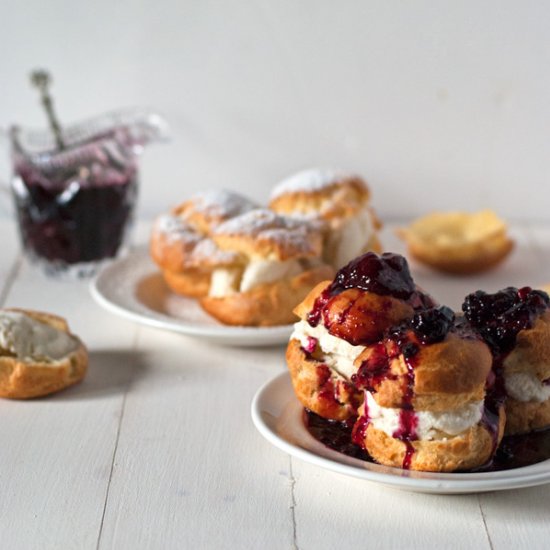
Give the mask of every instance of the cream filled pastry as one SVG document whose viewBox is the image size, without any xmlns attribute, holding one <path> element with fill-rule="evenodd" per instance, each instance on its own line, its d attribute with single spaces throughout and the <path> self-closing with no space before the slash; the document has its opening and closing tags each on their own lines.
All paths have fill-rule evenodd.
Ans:
<svg viewBox="0 0 550 550">
<path fill-rule="evenodd" d="M 0 311 L 0 396 L 21 399 L 41 396 L 60 390 L 81 380 L 86 373 L 88 361 L 87 351 L 78 337 L 70 333 L 67 324 L 62 318 L 49 314 L 26 310 L 5 309 Z"/>
<path fill-rule="evenodd" d="M 377 255 L 373 253 L 367 253 L 351 262 L 340 270 L 333 281 L 325 281 L 313 289 L 305 299 L 294 310 L 301 320 L 296 324 L 287 349 L 287 362 L 296 395 L 305 407 L 326 418 L 337 420 L 346 420 L 357 414 L 357 409 L 363 399 L 363 394 L 354 386 L 353 379 L 362 362 L 361 357 L 367 346 L 379 340 L 386 329 L 412 316 L 417 308 L 434 305 L 432 299 L 417 289 L 412 279 L 404 258 L 393 254 Z"/>
<path fill-rule="evenodd" d="M 463 308 L 466 317 L 490 347 L 493 354 L 494 370 L 496 379 L 495 384 L 500 392 L 506 408 L 506 434 L 524 433 L 550 427 L 550 323 L 549 298 L 545 292 L 527 287 L 521 288 L 509 287 L 492 294 L 478 291 L 466 297 Z"/>
<path fill-rule="evenodd" d="M 150 244 L 151 255 L 156 264 L 161 268 L 165 281 L 174 292 L 187 296 L 198 297 L 208 294 L 213 271 L 217 268 L 224 266 L 230 267 L 238 263 L 239 257 L 234 253 L 221 251 L 210 236 L 217 226 L 232 218 L 254 209 L 256 205 L 243 196 L 230 191 L 221 190 L 198 193 L 169 212 L 158 217 L 153 226 Z"/>
<path fill-rule="evenodd" d="M 365 399 L 353 432 L 354 442 L 366 449 L 372 458 L 382 464 L 416 470 L 444 472 L 469 469 L 482 466 L 492 457 L 503 435 L 505 417 L 502 405 L 493 406 L 484 389 L 491 370 L 492 360 L 489 348 L 470 330 L 463 326 L 455 324 L 454 313 L 447 307 L 427 309 L 417 312 L 412 319 L 388 331 L 385 339 L 364 351 L 360 368 L 352 380 L 357 388 L 365 390 Z"/>
<path fill-rule="evenodd" d="M 369 250 L 380 252 L 380 244 L 377 233 L 380 224 L 369 202 L 370 192 L 366 183 L 358 176 L 337 171 L 313 169 L 300 172 L 280 182 L 272 192 L 269 207 L 278 213 L 315 222 L 323 233 L 323 259 L 338 269 L 357 256 Z"/>
<path fill-rule="evenodd" d="M 269 210 L 256 209 L 221 224 L 212 232 L 212 239 L 221 252 L 235 257 L 236 261 L 227 265 L 220 265 L 213 270 L 208 295 L 201 298 L 201 306 L 211 315 L 226 324 L 262 326 L 284 324 L 293 321 L 292 309 L 315 285 L 333 274 L 332 268 L 321 261 L 321 237 L 314 227 L 305 222 L 278 215 Z"/>
</svg>

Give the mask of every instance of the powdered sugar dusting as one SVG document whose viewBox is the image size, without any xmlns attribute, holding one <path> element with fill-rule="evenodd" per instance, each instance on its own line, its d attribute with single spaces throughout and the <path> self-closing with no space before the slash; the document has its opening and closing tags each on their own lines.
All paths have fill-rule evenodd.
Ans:
<svg viewBox="0 0 550 550">
<path fill-rule="evenodd" d="M 202 235 L 198 234 L 195 229 L 182 218 L 180 217 L 169 214 L 163 214 L 157 218 L 154 229 L 171 241 L 180 241 L 188 243 L 197 243 L 203 239 Z"/>
<path fill-rule="evenodd" d="M 267 241 L 295 249 L 297 253 L 309 254 L 312 250 L 311 238 L 314 228 L 306 221 L 279 215 L 270 210 L 264 209 L 257 209 L 227 221 L 219 225 L 214 232 L 215 235 L 240 235 L 254 238 L 259 241 Z"/>
<path fill-rule="evenodd" d="M 207 216 L 225 219 L 240 215 L 253 209 L 257 208 L 257 205 L 245 197 L 229 190 L 221 189 L 223 190 L 209 190 L 196 194 L 190 199 L 195 205 L 194 210 Z"/>
<path fill-rule="evenodd" d="M 199 263 L 206 262 L 210 264 L 225 265 L 233 264 L 238 261 L 239 255 L 231 251 L 223 251 L 215 244 L 213 240 L 209 238 L 204 238 L 194 249 L 192 255 L 193 260 Z"/>
<path fill-rule="evenodd" d="M 255 236 L 270 230 L 300 230 L 305 227 L 305 223 L 297 219 L 279 215 L 270 210 L 264 209 L 257 209 L 231 219 L 219 225 L 215 230 L 215 234 L 235 234 Z"/>
<path fill-rule="evenodd" d="M 323 169 L 307 169 L 299 172 L 281 181 L 273 190 L 270 199 L 274 200 L 282 195 L 303 192 L 311 193 L 320 191 L 337 182 L 350 177 L 354 177 L 353 175 L 339 170 Z"/>
</svg>

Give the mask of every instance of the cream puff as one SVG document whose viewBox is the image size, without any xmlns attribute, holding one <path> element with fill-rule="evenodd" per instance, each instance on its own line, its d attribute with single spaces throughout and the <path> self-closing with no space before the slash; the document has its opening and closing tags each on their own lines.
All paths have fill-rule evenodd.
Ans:
<svg viewBox="0 0 550 550">
<path fill-rule="evenodd" d="M 549 297 L 544 291 L 534 290 L 529 287 L 520 288 L 509 287 L 492 294 L 478 291 L 467 296 L 463 305 L 463 310 L 467 319 L 491 348 L 493 354 L 496 383 L 505 398 L 506 412 L 506 434 L 517 434 L 550 427 L 550 322 Z"/>
<path fill-rule="evenodd" d="M 412 279 L 405 258 L 394 254 L 377 255 L 371 252 L 357 258 L 339 271 L 333 281 L 325 281 L 316 286 L 295 309 L 295 313 L 301 320 L 296 324 L 287 349 L 286 358 L 295 392 L 298 398 L 305 407 L 326 419 L 345 420 L 355 416 L 363 397 L 352 381 L 361 363 L 359 358 L 367 346 L 380 339 L 386 329 L 412 316 L 416 309 L 433 305 L 432 299 L 417 289 Z"/>
<path fill-rule="evenodd" d="M 435 212 L 416 220 L 408 227 L 397 230 L 397 234 L 407 242 L 409 254 L 420 262 L 440 271 L 457 274 L 473 274 L 488 270 L 502 262 L 510 253 L 515 245 L 508 235 L 506 225 L 492 210 L 484 210 L 472 214 L 464 212 Z"/>
<path fill-rule="evenodd" d="M 225 324 L 234 325 L 264 326 L 286 324 L 293 321 L 293 309 L 315 285 L 333 275 L 333 269 L 321 261 L 321 237 L 314 227 L 303 221 L 278 215 L 268 209 L 256 209 L 220 224 L 212 233 L 212 240 L 222 253 L 234 256 L 238 259 L 230 264 L 220 265 L 213 270 L 208 295 L 200 299 L 201 306 L 211 315 Z"/>
<path fill-rule="evenodd" d="M 167 285 L 176 293 L 193 297 L 201 297 L 208 293 L 212 273 L 217 267 L 233 265 L 237 260 L 236 255 L 229 252 L 222 252 L 211 239 L 211 234 L 218 225 L 234 217 L 254 209 L 256 205 L 244 197 L 236 193 L 224 190 L 201 192 L 172 209 L 170 213 L 159 216 L 154 224 L 150 242 L 151 257 L 161 269 Z"/>
<path fill-rule="evenodd" d="M 414 470 L 445 472 L 470 469 L 482 466 L 491 459 L 503 435 L 505 417 L 502 405 L 487 398 L 485 389 L 491 370 L 492 360 L 489 348 L 469 330 L 455 326 L 453 313 L 448 307 L 420 310 L 407 322 L 390 330 L 381 342 L 366 349 L 358 359 L 362 364 L 353 380 L 355 387 L 365 391 L 365 398 L 353 431 L 353 441 L 367 450 L 370 456 L 380 464 Z"/>
<path fill-rule="evenodd" d="M 24 399 L 46 395 L 61 390 L 82 380 L 86 374 L 88 363 L 88 354 L 80 339 L 70 332 L 66 321 L 60 317 L 51 314 L 19 309 L 2 309 L 0 313 L 0 397 Z"/>
<path fill-rule="evenodd" d="M 381 252 L 381 247 L 377 232 L 381 225 L 370 204 L 370 191 L 364 180 L 359 176 L 336 171 L 313 169 L 300 172 L 280 182 L 274 189 L 271 195 L 269 207 L 277 213 L 316 222 L 323 234 L 323 259 L 338 269 L 357 256 L 367 251 Z"/>
</svg>

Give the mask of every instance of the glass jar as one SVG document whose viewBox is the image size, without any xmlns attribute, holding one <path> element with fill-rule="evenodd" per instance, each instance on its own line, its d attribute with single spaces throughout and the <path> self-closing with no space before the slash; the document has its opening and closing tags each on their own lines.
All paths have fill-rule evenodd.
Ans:
<svg viewBox="0 0 550 550">
<path fill-rule="evenodd" d="M 82 277 L 93 275 L 101 264 L 118 256 L 126 250 L 135 210 L 139 178 L 138 159 L 146 145 L 167 136 L 166 123 L 156 114 L 140 111 L 118 111 L 66 128 L 63 133 L 64 146 L 62 150 L 56 149 L 53 136 L 47 131 L 33 131 L 15 126 L 10 129 L 11 155 L 13 173 L 11 185 L 23 248 L 26 256 L 48 274 Z"/>
</svg>

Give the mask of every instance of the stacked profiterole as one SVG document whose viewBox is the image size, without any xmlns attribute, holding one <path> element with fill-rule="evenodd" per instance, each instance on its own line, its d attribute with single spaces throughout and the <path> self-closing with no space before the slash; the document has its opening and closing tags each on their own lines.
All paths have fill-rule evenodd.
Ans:
<svg viewBox="0 0 550 550">
<path fill-rule="evenodd" d="M 493 357 L 493 374 L 491 384 L 496 399 L 504 403 L 506 412 L 506 435 L 521 434 L 550 427 L 550 315 L 548 294 L 541 290 L 534 290 L 529 287 L 519 288 L 509 287 L 494 293 L 478 291 L 467 296 L 462 308 L 466 317 L 490 347 Z"/>
<path fill-rule="evenodd" d="M 333 280 L 320 283 L 294 311 L 301 320 L 296 324 L 287 349 L 287 361 L 296 395 L 305 407 L 323 418 L 353 423 L 352 441 L 368 452 L 373 459 L 381 464 L 409 469 L 444 472 L 475 469 L 490 461 L 502 438 L 508 413 L 507 433 L 520 433 L 550 426 L 549 356 L 550 345 L 548 297 L 543 291 L 510 288 L 495 294 L 477 292 L 468 296 L 463 305 L 464 314 L 456 315 L 447 307 L 438 305 L 414 284 L 405 259 L 399 255 L 366 253 L 342 268 Z"/>
</svg>

